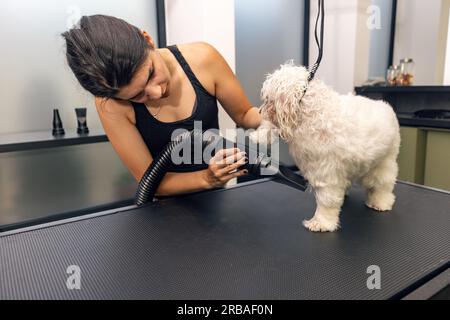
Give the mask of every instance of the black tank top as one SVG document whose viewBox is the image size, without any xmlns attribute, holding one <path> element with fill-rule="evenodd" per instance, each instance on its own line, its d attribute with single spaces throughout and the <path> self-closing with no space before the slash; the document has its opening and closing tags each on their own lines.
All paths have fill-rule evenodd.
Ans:
<svg viewBox="0 0 450 320">
<path fill-rule="evenodd" d="M 215 129 L 219 129 L 217 99 L 206 90 L 197 78 L 179 50 L 177 46 L 170 46 L 166 48 L 169 49 L 183 69 L 194 89 L 196 97 L 195 102 L 191 116 L 186 119 L 173 122 L 162 122 L 153 117 L 147 108 L 143 103 L 139 103 L 131 102 L 135 113 L 136 126 L 153 157 L 156 158 L 166 145 L 171 141 L 171 137 L 174 130 L 179 129 L 194 130 L 194 121 L 200 121 L 202 125 L 202 130 Z M 188 172 L 200 170 L 207 168 L 207 164 L 204 162 L 201 164 L 188 164 L 174 165 L 170 171 L 175 172 Z"/>
</svg>

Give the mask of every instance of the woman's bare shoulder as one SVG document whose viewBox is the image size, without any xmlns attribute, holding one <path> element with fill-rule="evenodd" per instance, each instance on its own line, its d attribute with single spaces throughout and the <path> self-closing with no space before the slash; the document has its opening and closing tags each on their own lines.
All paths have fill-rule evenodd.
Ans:
<svg viewBox="0 0 450 320">
<path fill-rule="evenodd" d="M 210 44 L 206 42 L 195 42 L 186 44 L 178 45 L 178 47 L 183 56 L 203 86 L 211 95 L 215 96 L 215 77 L 214 66 L 221 60 L 221 56 L 215 48 Z"/>
<path fill-rule="evenodd" d="M 109 116 L 118 117 L 124 117 L 134 124 L 135 124 L 134 110 L 130 102 L 128 101 L 119 100 L 108 98 L 95 97 L 95 104 L 99 117 Z"/>
<path fill-rule="evenodd" d="M 188 62 L 189 63 L 193 63 L 198 66 L 205 67 L 216 59 L 217 59 L 218 52 L 214 46 L 206 42 L 192 42 L 194 43 L 189 43 L 177 45 L 180 51 Z"/>
</svg>

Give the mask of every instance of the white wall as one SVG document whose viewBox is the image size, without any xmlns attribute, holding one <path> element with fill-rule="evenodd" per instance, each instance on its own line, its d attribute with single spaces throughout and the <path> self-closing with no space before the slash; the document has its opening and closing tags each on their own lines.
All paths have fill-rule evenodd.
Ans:
<svg viewBox="0 0 450 320">
<path fill-rule="evenodd" d="M 397 13 L 395 47 L 394 54 L 394 63 L 399 63 L 400 58 L 413 58 L 415 62 L 415 77 L 414 84 L 423 85 L 442 84 L 442 79 L 437 71 L 437 58 L 441 53 L 438 45 L 439 41 L 441 9 L 442 0 L 399 0 Z"/>
<path fill-rule="evenodd" d="M 379 10 L 379 17 L 376 17 L 376 22 L 380 24 L 370 31 L 370 47 L 369 78 L 374 78 L 385 77 L 390 63 L 389 60 L 389 54 L 391 30 L 392 14 L 392 0 L 371 0 L 372 5 L 376 6 Z"/>
<path fill-rule="evenodd" d="M 436 68 L 438 81 L 441 80 L 443 85 L 450 85 L 450 18 L 450 0 L 442 0 L 441 12 L 440 23 L 440 29 L 438 41 L 438 51 L 439 49 L 438 62 Z"/>
<path fill-rule="evenodd" d="M 198 41 L 205 41 L 213 45 L 224 57 L 234 72 L 235 70 L 235 40 L 234 17 L 234 0 L 165 0 L 166 17 L 167 39 L 167 45 L 186 43 Z M 221 107 L 219 109 L 219 121 L 220 129 L 235 128 L 235 123 Z"/>
<path fill-rule="evenodd" d="M 446 43 L 445 62 L 444 74 L 443 77 L 444 77 L 443 84 L 446 85 L 450 85 L 450 21 L 447 16 L 447 30 L 448 30 L 447 34 Z M 449 10 L 447 10 L 447 13 L 450 14 Z"/>
<path fill-rule="evenodd" d="M 53 108 L 58 108 L 65 128 L 76 128 L 77 124 L 74 107 L 85 106 L 88 110 L 87 119 L 89 128 L 102 128 L 94 104 L 94 98 L 79 85 L 66 62 L 64 48 L 64 42 L 60 34 L 68 29 L 68 24 L 74 23 L 79 15 L 103 14 L 116 16 L 147 30 L 157 39 L 156 12 L 155 1 L 137 0 L 126 2 L 119 0 L 43 0 L 39 1 L 19 0 L 2 0 L 0 14 L 0 41 L 2 45 L 0 64 L 0 90 L 2 102 L 0 106 L 0 133 L 11 133 L 52 129 Z"/>
<path fill-rule="evenodd" d="M 367 8 L 371 4 L 370 0 L 341 0 L 337 1 L 325 1 L 325 16 L 324 53 L 321 65 L 315 77 L 321 79 L 331 86 L 340 93 L 345 94 L 353 91 L 355 85 L 360 85 L 368 79 L 369 67 L 370 32 L 366 24 L 368 16 L 366 12 Z M 310 66 L 316 61 L 317 55 L 317 47 L 314 40 L 314 27 L 317 11 L 316 1 L 312 1 L 310 27 L 311 25 L 310 42 Z"/>
</svg>

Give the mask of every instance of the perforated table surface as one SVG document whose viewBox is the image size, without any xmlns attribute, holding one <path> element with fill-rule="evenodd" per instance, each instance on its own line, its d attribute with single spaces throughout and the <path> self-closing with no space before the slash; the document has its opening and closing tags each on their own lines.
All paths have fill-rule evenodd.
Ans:
<svg viewBox="0 0 450 320">
<path fill-rule="evenodd" d="M 304 193 L 269 180 L 261 180 L 233 188 L 199 193 L 161 200 L 140 208 L 133 207 L 25 229 L 6 232 L 0 235 L 0 299 L 380 299 L 401 298 L 449 268 L 450 258 L 450 194 L 402 183 L 396 186 L 397 203 L 391 213 L 379 213 L 364 207 L 364 191 L 355 187 L 346 199 L 341 216 L 342 229 L 334 233 L 311 233 L 302 226 L 302 220 L 313 216 L 315 205 L 313 194 L 309 192 Z M 70 265 L 77 265 L 81 271 L 81 290 L 69 290 L 66 283 L 70 275 L 65 272 Z M 381 273 L 381 289 L 367 289 L 368 266 L 379 266 Z"/>
</svg>

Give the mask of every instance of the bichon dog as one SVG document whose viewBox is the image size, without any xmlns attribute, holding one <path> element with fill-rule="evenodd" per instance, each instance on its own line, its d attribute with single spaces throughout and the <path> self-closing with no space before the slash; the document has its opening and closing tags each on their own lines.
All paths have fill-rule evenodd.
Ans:
<svg viewBox="0 0 450 320">
<path fill-rule="evenodd" d="M 376 101 L 360 96 L 339 94 L 319 80 L 308 81 L 309 72 L 306 68 L 288 63 L 267 77 L 261 92 L 263 103 L 261 111 L 263 120 L 260 127 L 250 135 L 255 143 L 271 143 L 271 135 L 275 132 L 288 144 L 290 153 L 303 176 L 308 180 L 314 192 L 317 206 L 313 219 L 303 222 L 304 226 L 313 232 L 332 232 L 338 229 L 340 211 L 347 190 L 353 182 L 359 182 L 367 192 L 366 206 L 378 211 L 388 211 L 392 209 L 395 199 L 393 192 L 398 172 L 397 158 L 400 144 L 399 122 L 391 106 L 382 101 Z"/>
</svg>

